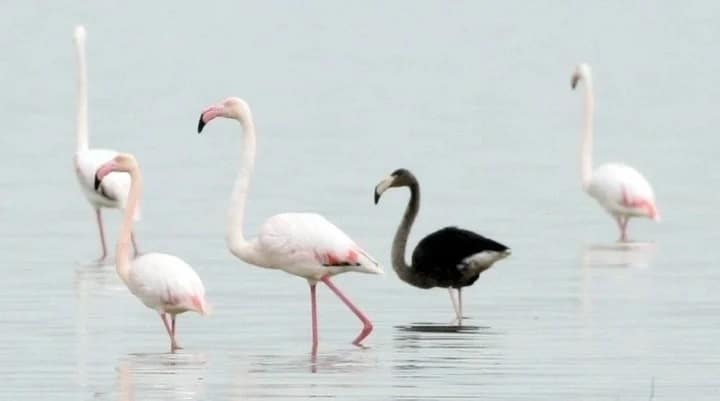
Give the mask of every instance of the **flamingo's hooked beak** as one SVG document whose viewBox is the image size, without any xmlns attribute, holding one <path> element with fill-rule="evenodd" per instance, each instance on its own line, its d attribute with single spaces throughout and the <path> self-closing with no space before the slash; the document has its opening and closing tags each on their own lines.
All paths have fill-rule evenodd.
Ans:
<svg viewBox="0 0 720 401">
<path fill-rule="evenodd" d="M 382 194 L 383 193 L 390 187 L 391 187 L 396 177 L 394 176 L 389 176 L 376 185 L 374 192 L 374 203 L 377 205 Z"/>
<path fill-rule="evenodd" d="M 115 161 L 111 160 L 100 167 L 96 172 L 94 178 L 94 189 L 97 191 L 99 188 L 102 181 L 104 177 L 113 172 L 116 166 Z"/>
<path fill-rule="evenodd" d="M 571 88 L 574 90 L 576 87 L 580 79 L 580 75 L 576 73 L 572 75 L 571 82 Z"/>
<path fill-rule="evenodd" d="M 203 120 L 203 114 L 205 113 L 201 113 L 198 123 L 197 131 L 199 135 L 201 133 L 203 129 L 206 124 Z"/>
<path fill-rule="evenodd" d="M 213 105 L 204 110 L 201 114 L 199 119 L 197 131 L 199 135 L 207 123 L 209 123 L 213 119 L 219 116 L 222 116 L 224 112 L 223 106 L 217 105 Z"/>
</svg>

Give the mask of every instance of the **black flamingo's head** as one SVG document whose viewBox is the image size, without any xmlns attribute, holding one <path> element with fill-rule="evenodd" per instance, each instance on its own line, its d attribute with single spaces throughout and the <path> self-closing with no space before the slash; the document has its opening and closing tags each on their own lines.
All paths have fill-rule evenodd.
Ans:
<svg viewBox="0 0 720 401">
<path fill-rule="evenodd" d="M 375 186 L 374 195 L 374 203 L 377 204 L 382 194 L 388 189 L 392 187 L 410 186 L 418 184 L 415 177 L 409 170 L 402 168 L 396 170 L 388 177 L 384 179 Z"/>
</svg>

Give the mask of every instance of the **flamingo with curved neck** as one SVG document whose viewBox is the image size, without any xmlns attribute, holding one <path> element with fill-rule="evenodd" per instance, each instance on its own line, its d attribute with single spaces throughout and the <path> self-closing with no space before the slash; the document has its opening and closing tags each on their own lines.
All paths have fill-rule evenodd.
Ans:
<svg viewBox="0 0 720 401">
<path fill-rule="evenodd" d="M 83 193 L 95 211 L 101 245 L 102 255 L 98 258 L 98 262 L 104 261 L 107 255 L 107 248 L 105 238 L 101 208 L 114 208 L 121 209 L 125 207 L 128 201 L 128 193 L 130 185 L 130 178 L 128 174 L 119 172 L 111 174 L 105 178 L 99 187 L 94 188 L 94 178 L 99 167 L 116 156 L 118 152 L 106 149 L 89 149 L 88 128 L 87 71 L 85 56 L 85 44 L 86 32 L 84 26 L 76 26 L 74 32 L 74 39 L 78 64 L 78 75 L 77 88 L 78 92 L 76 120 L 76 137 L 77 145 L 74 160 L 75 172 Z M 131 232 L 131 240 L 137 256 L 138 250 L 134 236 Z M 138 221 L 140 217 L 140 211 L 138 207 L 133 217 Z"/>
<path fill-rule="evenodd" d="M 581 150 L 581 180 L 583 189 L 601 205 L 616 220 L 620 234 L 619 241 L 624 242 L 628 240 L 627 227 L 630 218 L 637 217 L 645 217 L 656 221 L 660 221 L 660 214 L 656 205 L 654 192 L 648 180 L 634 168 L 621 163 L 609 163 L 601 165 L 593 171 L 592 162 L 593 132 L 594 104 L 593 84 L 591 68 L 587 63 L 580 63 L 571 77 L 571 86 L 574 90 L 581 81 L 585 83 L 585 102 L 583 132 Z"/>
<path fill-rule="evenodd" d="M 219 117 L 237 120 L 241 124 L 242 143 L 240 168 L 232 192 L 227 220 L 226 243 L 231 253 L 247 263 L 261 267 L 281 270 L 306 279 L 310 285 L 312 330 L 312 353 L 316 354 L 318 343 L 316 285 L 322 281 L 362 322 L 363 328 L 352 344 L 360 346 L 373 329 L 372 323 L 330 279 L 335 275 L 351 271 L 374 274 L 382 274 L 382 269 L 376 261 L 336 226 L 319 214 L 311 213 L 283 213 L 268 218 L 261 227 L 257 237 L 247 241 L 243 233 L 243 222 L 249 185 L 255 162 L 256 134 L 251 112 L 247 103 L 242 99 L 231 97 L 218 104 L 210 106 L 201 113 L 197 131 L 201 132 L 207 123 Z"/>
<path fill-rule="evenodd" d="M 128 200 L 116 246 L 116 270 L 118 275 L 132 293 L 148 307 L 159 313 L 170 339 L 172 352 L 181 348 L 178 344 L 176 334 L 176 316 L 187 311 L 194 311 L 204 315 L 208 313 L 209 307 L 206 300 L 204 285 L 192 267 L 176 256 L 160 253 L 147 253 L 131 260 L 129 253 L 135 214 L 139 203 L 142 184 L 142 178 L 140 169 L 134 157 L 129 154 L 119 154 L 100 167 L 94 177 L 94 185 L 96 189 L 114 172 L 128 173 L 131 179 L 131 185 Z"/>
<path fill-rule="evenodd" d="M 510 255 L 511 251 L 507 246 L 471 231 L 455 227 L 446 227 L 428 235 L 421 240 L 413 251 L 411 266 L 406 262 L 405 256 L 408 237 L 420 207 L 420 187 L 416 178 L 408 169 L 398 169 L 375 186 L 374 199 L 376 205 L 385 191 L 394 187 L 408 187 L 410 191 L 410 198 L 393 241 L 391 254 L 393 268 L 400 279 L 413 286 L 424 289 L 439 287 L 448 289 L 456 316 L 455 321 L 461 326 L 463 321 L 462 306 L 462 288 L 474 284 L 481 273 L 490 268 L 496 262 Z M 453 289 L 457 291 L 457 301 L 456 301 Z"/>
</svg>

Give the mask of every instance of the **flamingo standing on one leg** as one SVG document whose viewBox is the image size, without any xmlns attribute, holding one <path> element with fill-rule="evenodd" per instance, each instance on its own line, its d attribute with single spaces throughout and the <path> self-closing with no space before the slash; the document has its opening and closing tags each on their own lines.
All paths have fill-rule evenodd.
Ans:
<svg viewBox="0 0 720 401">
<path fill-rule="evenodd" d="M 219 104 L 208 107 L 201 113 L 198 126 L 198 134 L 207 123 L 218 116 L 238 120 L 244 131 L 242 146 L 241 166 L 233 189 L 229 211 L 226 242 L 230 252 L 243 261 L 261 267 L 279 269 L 306 279 L 310 284 L 312 327 L 312 353 L 316 353 L 318 341 L 317 326 L 316 285 L 318 281 L 324 282 L 363 323 L 363 329 L 352 344 L 359 346 L 373 329 L 372 323 L 333 283 L 330 278 L 335 275 L 352 271 L 376 274 L 381 274 L 382 270 L 378 263 L 337 227 L 320 215 L 312 213 L 285 213 L 272 216 L 264 222 L 257 237 L 248 241 L 243 235 L 243 219 L 249 184 L 255 162 L 256 142 L 255 129 L 249 106 L 242 99 L 231 97 Z"/>
<path fill-rule="evenodd" d="M 593 173 L 592 166 L 593 116 L 594 110 L 593 85 L 591 69 L 589 65 L 583 63 L 578 65 L 571 79 L 571 85 L 574 90 L 580 81 L 584 81 L 586 88 L 584 132 L 581 151 L 581 169 L 583 189 L 600 203 L 616 220 L 620 233 L 619 241 L 627 241 L 627 225 L 630 218 L 635 217 L 646 217 L 656 221 L 660 221 L 660 215 L 655 203 L 655 197 L 652 187 L 642 174 L 632 167 L 619 163 L 610 163 L 598 166 Z"/>
<path fill-rule="evenodd" d="M 95 210 L 101 245 L 102 253 L 98 261 L 103 261 L 107 255 L 107 250 L 102 219 L 101 208 L 124 208 L 127 203 L 130 178 L 128 174 L 122 173 L 114 173 L 104 179 L 100 187 L 94 188 L 94 179 L 97 169 L 104 163 L 110 160 L 119 153 L 115 151 L 104 149 L 89 149 L 88 132 L 88 125 L 87 78 L 85 56 L 85 40 L 86 34 L 83 26 L 76 26 L 74 35 L 78 64 L 78 106 L 76 120 L 77 149 L 74 158 L 75 172 L 82 190 L 88 201 Z M 135 254 L 139 253 L 133 233 L 131 237 Z M 137 221 L 141 215 L 138 207 L 134 217 Z"/>
<path fill-rule="evenodd" d="M 142 183 L 140 170 L 134 157 L 128 154 L 119 154 L 99 168 L 94 178 L 94 187 L 99 188 L 104 180 L 111 176 L 112 172 L 126 172 L 132 178 L 129 196 L 116 248 L 116 269 L 119 276 L 131 292 L 149 308 L 158 311 L 171 341 L 171 352 L 180 349 L 176 336 L 176 315 L 189 311 L 194 311 L 205 315 L 208 311 L 208 305 L 205 296 L 205 290 L 202 282 L 192 267 L 176 256 L 160 253 L 146 253 L 130 261 L 129 256 L 129 245 L 133 224 L 133 217 L 139 201 Z"/>
</svg>

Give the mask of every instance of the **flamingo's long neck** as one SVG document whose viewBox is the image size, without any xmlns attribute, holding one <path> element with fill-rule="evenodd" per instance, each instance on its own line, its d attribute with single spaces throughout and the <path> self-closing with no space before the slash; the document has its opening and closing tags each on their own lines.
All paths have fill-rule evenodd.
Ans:
<svg viewBox="0 0 720 401">
<path fill-rule="evenodd" d="M 228 214 L 228 223 L 226 235 L 226 244 L 230 251 L 237 257 L 249 263 L 257 264 L 257 257 L 252 246 L 245 238 L 243 232 L 243 226 L 246 203 L 250 183 L 250 179 L 254 169 L 256 149 L 256 138 L 254 125 L 250 111 L 246 110 L 243 116 L 238 119 L 244 132 L 242 136 L 241 159 L 239 171 L 237 176 L 231 196 Z"/>
<path fill-rule="evenodd" d="M 405 259 L 406 248 L 409 235 L 411 229 L 419 210 L 420 198 L 419 184 L 413 177 L 409 186 L 411 195 L 409 200 L 401 222 L 396 232 L 392 246 L 392 262 L 393 268 L 400 279 L 410 284 L 415 285 L 418 278 L 416 274 L 413 274 L 412 268 L 408 265 Z"/>
<path fill-rule="evenodd" d="M 139 201 L 142 185 L 142 178 L 138 167 L 136 166 L 129 172 L 131 179 L 131 185 L 119 235 L 116 248 L 116 269 L 119 276 L 126 284 L 128 283 L 130 266 L 129 250 L 131 241 L 131 235 L 134 224 L 134 217 Z"/>
<path fill-rule="evenodd" d="M 593 85 L 592 78 L 589 74 L 584 78 L 586 87 L 585 96 L 584 125 L 583 137 L 581 147 L 581 176 L 583 188 L 587 189 L 590 183 L 592 175 L 592 159 L 593 137 L 594 98 L 593 93 Z"/>
<path fill-rule="evenodd" d="M 82 151 L 87 150 L 89 146 L 88 131 L 88 111 L 87 88 L 87 71 L 85 57 L 84 31 L 76 36 L 75 41 L 78 65 L 78 73 L 77 90 L 78 90 L 76 122 L 77 151 Z"/>
</svg>

